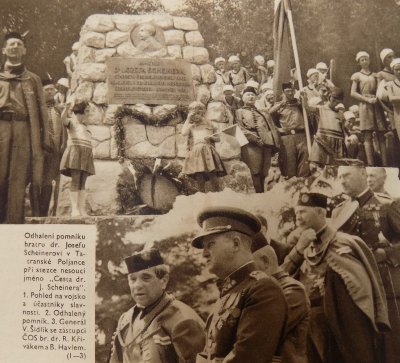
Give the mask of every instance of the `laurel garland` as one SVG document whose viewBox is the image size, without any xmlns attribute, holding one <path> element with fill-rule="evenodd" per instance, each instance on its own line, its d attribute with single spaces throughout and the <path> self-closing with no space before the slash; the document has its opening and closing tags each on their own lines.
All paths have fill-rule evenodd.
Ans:
<svg viewBox="0 0 400 363">
<path fill-rule="evenodd" d="M 188 111 L 187 107 L 179 105 L 178 107 L 171 111 L 165 114 L 161 115 L 155 115 L 153 114 L 149 115 L 139 111 L 131 108 L 125 105 L 121 105 L 117 110 L 115 114 L 115 139 L 117 147 L 117 156 L 122 162 L 126 156 L 125 144 L 126 132 L 125 128 L 123 124 L 123 119 L 126 117 L 134 118 L 146 125 L 164 126 L 174 119 L 181 115 L 184 120 L 187 116 Z"/>
</svg>

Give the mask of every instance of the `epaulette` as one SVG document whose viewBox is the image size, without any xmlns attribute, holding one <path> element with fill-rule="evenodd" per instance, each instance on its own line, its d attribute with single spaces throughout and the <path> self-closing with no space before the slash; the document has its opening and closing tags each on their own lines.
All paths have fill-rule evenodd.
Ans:
<svg viewBox="0 0 400 363">
<path fill-rule="evenodd" d="M 268 276 L 265 272 L 257 270 L 256 271 L 252 271 L 250 274 L 250 278 L 251 277 L 258 281 L 258 280 L 263 279 L 268 277 Z"/>
<path fill-rule="evenodd" d="M 374 193 L 374 194 L 379 201 L 384 204 L 390 203 L 394 201 L 394 200 L 391 196 L 384 193 Z"/>
</svg>

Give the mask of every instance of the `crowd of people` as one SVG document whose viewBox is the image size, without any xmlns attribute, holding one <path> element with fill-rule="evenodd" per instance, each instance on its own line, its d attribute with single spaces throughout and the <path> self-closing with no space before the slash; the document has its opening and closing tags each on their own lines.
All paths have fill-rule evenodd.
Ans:
<svg viewBox="0 0 400 363">
<path fill-rule="evenodd" d="M 248 140 L 248 144 L 241 147 L 242 159 L 248 166 L 251 172 L 256 192 L 264 192 L 263 182 L 268 174 L 272 156 L 278 152 L 278 162 L 282 175 L 288 178 L 295 176 L 306 177 L 314 170 L 329 165 L 335 165 L 340 158 L 355 158 L 363 161 L 365 165 L 381 167 L 398 167 L 399 138 L 400 132 L 399 114 L 400 61 L 391 49 L 383 49 L 379 54 L 384 68 L 379 72 L 373 72 L 370 68 L 370 55 L 363 50 L 356 54 L 355 61 L 359 64 L 360 70 L 352 75 L 349 81 L 350 96 L 356 102 L 347 109 L 343 104 L 344 92 L 329 79 L 329 69 L 326 63 L 321 62 L 307 71 L 307 85 L 300 90 L 293 69 L 291 82 L 280 84 L 278 92 L 274 88 L 274 60 L 267 61 L 260 55 L 254 56 L 254 65 L 252 69 L 247 69 L 242 65 L 238 56 L 230 56 L 227 62 L 222 56 L 215 59 L 216 82 L 211 87 L 211 100 L 223 102 L 234 123 L 240 126 Z"/>
<path fill-rule="evenodd" d="M 130 310 L 122 314 L 111 343 L 110 363 L 156 362 L 169 363 L 187 362 L 196 363 L 236 362 L 271 363 L 397 363 L 400 359 L 400 202 L 391 198 L 383 188 L 386 175 L 383 169 L 367 169 L 354 159 L 338 167 L 339 179 L 347 198 L 330 212 L 327 196 L 318 192 L 302 191 L 294 205 L 295 224 L 288 238 L 277 240 L 271 239 L 268 233 L 268 218 L 264 215 L 256 216 L 243 209 L 227 207 L 209 207 L 198 214 L 197 221 L 202 230 L 192 241 L 192 247 L 201 250 L 207 270 L 215 275 L 219 295 L 205 324 L 192 308 L 175 299 L 167 290 L 169 269 L 156 249 L 145 249 L 126 259 L 130 291 L 135 304 Z"/>
<path fill-rule="evenodd" d="M 66 70 L 69 78 L 60 78 L 56 83 L 50 76 L 43 80 L 27 69 L 23 62 L 23 58 L 26 53 L 25 40 L 24 36 L 17 32 L 6 33 L 3 49 L 5 60 L 0 71 L 0 149 L 0 223 L 24 223 L 26 190 L 29 184 L 29 196 L 32 216 L 56 216 L 58 196 L 60 185 L 60 173 L 71 177 L 71 216 L 86 215 L 85 194 L 85 183 L 88 176 L 94 174 L 93 154 L 90 134 L 86 127 L 84 114 L 88 109 L 88 102 L 67 102 L 70 79 L 76 62 L 77 44 L 73 45 L 73 53 L 65 59 Z"/>
</svg>

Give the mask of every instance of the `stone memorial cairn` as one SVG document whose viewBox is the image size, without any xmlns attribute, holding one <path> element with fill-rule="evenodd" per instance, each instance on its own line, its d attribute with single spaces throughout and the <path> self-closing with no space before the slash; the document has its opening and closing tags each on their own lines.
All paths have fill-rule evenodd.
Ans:
<svg viewBox="0 0 400 363">
<path fill-rule="evenodd" d="M 135 58 L 157 57 L 167 59 L 183 59 L 191 63 L 191 68 L 195 98 L 208 106 L 207 117 L 221 130 L 232 124 L 232 118 L 222 102 L 211 100 L 210 87 L 216 80 L 214 69 L 209 62 L 209 54 L 195 20 L 187 17 L 174 17 L 167 14 L 131 15 L 110 15 L 96 14 L 88 17 L 80 33 L 79 46 L 76 69 L 71 80 L 71 93 L 78 100 L 87 100 L 90 104 L 90 112 L 88 118 L 88 128 L 92 134 L 95 161 L 96 175 L 89 178 L 87 184 L 89 214 L 98 215 L 112 215 L 121 210 L 116 187 L 121 174 L 126 169 L 126 163 L 121 163 L 118 143 L 116 139 L 116 112 L 121 109 L 121 105 L 107 103 L 107 70 L 106 61 L 108 57 Z M 140 162 L 153 171 L 156 161 L 161 164 L 181 168 L 187 149 L 186 138 L 180 135 L 185 116 L 177 111 L 178 105 L 149 105 L 138 104 L 127 106 L 143 117 L 123 117 L 125 139 L 124 157 L 134 163 Z M 220 142 L 215 145 L 226 166 L 229 175 L 221 179 L 223 184 L 234 189 L 246 191 L 252 188 L 251 180 L 246 166 L 240 162 L 240 147 L 233 137 L 223 134 Z M 152 53 L 144 53 L 134 46 L 130 36 L 132 29 L 143 23 L 149 23 L 162 30 L 165 42 L 164 51 Z M 69 215 L 68 180 L 63 177 L 63 186 L 59 203 L 58 216 Z M 153 120 L 164 119 L 168 119 L 168 123 L 144 123 L 142 119 Z M 161 200 L 160 211 L 166 210 L 173 205 L 164 206 Z M 136 201 L 143 204 L 148 201 Z"/>
</svg>

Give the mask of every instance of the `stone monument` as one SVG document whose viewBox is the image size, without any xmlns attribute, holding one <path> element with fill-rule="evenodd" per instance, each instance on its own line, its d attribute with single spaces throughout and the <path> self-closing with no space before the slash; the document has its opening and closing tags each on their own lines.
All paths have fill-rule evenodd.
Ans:
<svg viewBox="0 0 400 363">
<path fill-rule="evenodd" d="M 221 102 L 210 102 L 210 87 L 216 80 L 213 66 L 209 62 L 209 54 L 204 45 L 204 40 L 194 19 L 186 17 L 176 17 L 166 14 L 128 15 L 110 15 L 96 14 L 88 17 L 80 33 L 79 48 L 76 67 L 71 80 L 71 92 L 76 99 L 90 101 L 90 112 L 88 118 L 88 128 L 92 134 L 96 173 L 87 180 L 87 201 L 89 214 L 98 215 L 111 215 L 116 213 L 118 209 L 116 184 L 120 175 L 126 167 L 126 163 L 120 163 L 121 150 L 116 137 L 116 112 L 121 109 L 122 103 L 131 113 L 121 119 L 124 129 L 124 157 L 128 160 L 141 161 L 152 171 L 155 163 L 181 166 L 186 154 L 186 138 L 180 134 L 184 118 L 178 110 L 196 99 L 208 105 L 208 116 L 219 129 L 225 129 L 231 121 L 227 115 Z M 228 171 L 227 181 L 237 178 L 237 174 L 243 171 L 243 166 L 240 162 L 240 148 L 230 135 L 223 135 L 221 142 L 216 145 L 217 149 L 225 163 Z M 63 216 L 69 215 L 68 194 L 68 179 L 63 178 L 59 204 L 58 215 Z"/>
</svg>

